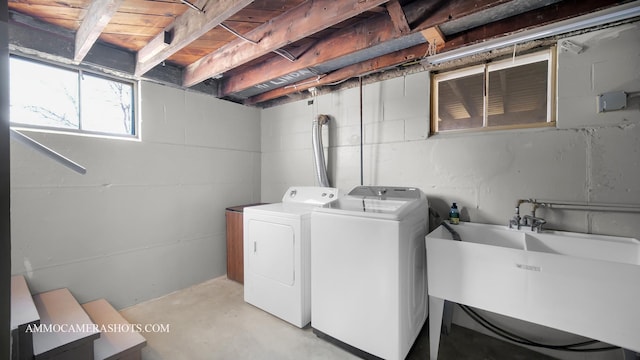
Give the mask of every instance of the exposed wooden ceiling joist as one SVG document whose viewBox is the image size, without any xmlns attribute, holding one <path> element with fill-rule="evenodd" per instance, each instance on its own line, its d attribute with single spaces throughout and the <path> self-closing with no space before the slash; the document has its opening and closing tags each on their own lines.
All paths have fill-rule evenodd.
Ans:
<svg viewBox="0 0 640 360">
<path fill-rule="evenodd" d="M 386 0 L 362 0 L 355 2 L 351 0 L 320 0 L 316 1 L 307 1 L 243 36 L 258 43 L 256 44 L 238 39 L 186 67 L 183 85 L 189 87 L 206 79 L 223 73 L 237 66 L 248 62 L 298 40 L 318 32 L 386 2 Z"/>
<path fill-rule="evenodd" d="M 406 5 L 402 10 L 409 24 L 419 24 L 413 26 L 409 35 L 402 33 L 388 14 L 381 14 L 373 18 L 364 20 L 334 33 L 330 36 L 322 39 L 305 51 L 294 63 L 278 58 L 273 58 L 263 62 L 244 69 L 241 76 L 233 76 L 223 79 L 219 96 L 224 97 L 287 75 L 362 51 L 366 50 L 372 47 L 408 36 L 416 36 L 416 33 L 448 21 L 451 16 L 459 13 L 468 14 L 499 4 L 505 3 L 505 0 L 481 0 L 476 2 L 462 1 L 453 1 L 456 7 L 449 5 L 442 7 L 435 6 L 432 2 L 418 1 Z M 427 42 L 423 37 L 421 42 Z M 429 7 L 424 5 L 430 3 Z"/>
<path fill-rule="evenodd" d="M 129 75 L 144 75 L 145 79 L 184 86 L 229 100 L 260 106 L 267 106 L 309 96 L 304 90 L 316 85 L 323 92 L 354 85 L 350 78 L 365 77 L 367 81 L 392 77 L 406 71 L 420 71 L 429 66 L 419 60 L 426 56 L 548 24 L 625 3 L 622 8 L 640 9 L 640 0 L 474 0 L 142 0 L 10 0 L 12 51 L 49 60 L 59 58 L 61 62 Z M 488 59 L 492 54 L 464 58 L 464 64 Z M 552 39 L 541 42 L 523 44 L 517 49 L 529 49 L 539 44 L 552 44 Z M 282 51 L 290 60 L 271 54 Z M 236 30 L 237 34 L 231 34 L 220 25 Z M 504 48 L 491 53 L 506 55 Z M 220 73 L 223 77 L 210 79 Z M 195 6 L 184 5 L 189 1 Z"/>
<path fill-rule="evenodd" d="M 79 62 L 84 58 L 118 9 L 124 0 L 94 0 L 91 4 L 75 36 L 75 48 L 74 61 Z"/>
<path fill-rule="evenodd" d="M 390 17 L 398 32 L 403 34 L 407 34 L 411 31 L 405 15 L 400 4 L 398 0 L 391 0 L 387 5 L 387 9 Z"/>
<path fill-rule="evenodd" d="M 405 63 L 409 61 L 419 59 L 424 56 L 428 48 L 428 43 L 418 45 L 373 59 L 342 68 L 315 80 L 310 80 L 273 90 L 248 98 L 244 103 L 247 105 L 252 105 L 275 99 L 284 96 L 294 93 L 306 90 L 313 87 L 335 84 L 351 78 L 365 75 Z"/>
<path fill-rule="evenodd" d="M 143 53 L 142 57 L 138 57 L 135 74 L 136 76 L 140 76 L 178 51 L 193 42 L 252 2 L 252 0 L 202 0 L 195 5 L 204 11 L 201 12 L 196 10 L 190 9 L 181 15 L 168 27 L 161 32 L 156 38 L 162 37 L 164 40 L 165 31 L 170 32 L 171 42 L 165 46 L 157 41 L 152 41 L 140 50 L 138 54 Z M 156 50 L 155 46 L 161 46 L 161 50 Z M 152 52 L 154 55 L 147 55 Z"/>
</svg>

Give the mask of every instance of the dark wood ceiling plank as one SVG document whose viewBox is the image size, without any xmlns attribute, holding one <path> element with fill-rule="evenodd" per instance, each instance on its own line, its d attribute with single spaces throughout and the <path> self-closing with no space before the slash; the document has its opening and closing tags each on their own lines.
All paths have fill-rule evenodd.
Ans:
<svg viewBox="0 0 640 360">
<path fill-rule="evenodd" d="M 76 21 L 80 18 L 84 17 L 86 10 L 81 8 L 73 7 L 63 7 L 51 5 L 44 5 L 38 4 L 32 5 L 28 4 L 11 2 L 9 5 L 10 10 L 23 14 L 48 22 L 55 22 L 56 19 L 65 20 L 71 20 Z"/>
<path fill-rule="evenodd" d="M 309 67 L 346 56 L 379 44 L 406 36 L 396 29 L 389 15 L 385 14 L 380 14 L 372 18 L 360 21 L 352 26 L 335 31 L 331 36 L 322 38 L 310 49 L 294 62 L 290 62 L 284 59 L 275 58 L 254 65 L 246 69 L 240 74 L 223 79 L 219 96 L 224 97 L 243 90 Z M 439 25 L 449 20 L 450 16 L 456 16 L 456 11 L 466 14 L 476 11 L 480 11 L 496 4 L 503 4 L 506 0 L 488 0 L 466 1 L 459 0 L 434 2 L 432 1 L 418 0 L 404 6 L 403 10 L 409 24 L 413 24 L 411 30 L 417 32 Z M 453 3 L 458 7 L 450 8 L 448 3 Z"/>
<path fill-rule="evenodd" d="M 379 5 L 385 2 L 384 0 L 362 0 L 358 1 L 346 0 L 310 0 L 264 24 L 243 36 L 258 42 L 258 44 L 254 44 L 238 39 L 228 45 L 188 66 L 185 70 L 184 86 L 189 87 L 215 75 L 221 74 L 237 66 L 248 62 L 298 40 L 315 33 Z"/>
<path fill-rule="evenodd" d="M 230 21 L 246 22 L 250 22 L 262 24 L 269 21 L 274 18 L 282 14 L 284 11 L 276 11 L 259 9 L 251 8 L 247 7 L 227 19 Z"/>
<path fill-rule="evenodd" d="M 118 9 L 123 0 L 94 0 L 89 7 L 85 16 L 79 28 L 76 33 L 75 40 L 75 48 L 74 61 L 79 62 L 84 58 Z"/>
<path fill-rule="evenodd" d="M 170 17 L 174 19 L 183 14 L 188 8 L 187 6 L 179 2 L 165 2 L 159 1 L 137 0 L 126 0 L 121 6 L 118 11 L 118 13 L 126 13 L 144 15 L 152 15 Z"/>
<path fill-rule="evenodd" d="M 331 73 L 315 81 L 312 79 L 303 81 L 297 84 L 287 87 L 278 88 L 249 98 L 245 101 L 245 105 L 252 105 L 271 100 L 294 93 L 306 90 L 312 87 L 316 87 L 324 85 L 338 83 L 353 77 L 361 76 L 405 63 L 412 60 L 421 58 L 426 52 L 429 45 L 425 43 L 369 60 L 342 68 Z"/>
<path fill-rule="evenodd" d="M 476 0 L 472 1 L 466 0 L 418 0 L 404 6 L 406 16 L 412 30 L 420 29 L 420 30 L 441 24 L 447 21 L 458 19 L 490 8 L 502 4 L 511 2 L 513 0 Z"/>
<path fill-rule="evenodd" d="M 125 49 L 129 51 L 134 52 L 140 49 L 152 40 L 152 36 L 133 35 L 119 34 L 113 34 L 105 32 L 100 36 L 100 40 L 105 43 L 115 45 L 120 48 Z"/>
<path fill-rule="evenodd" d="M 252 2 L 249 0 L 218 0 L 220 1 L 209 0 L 204 7 L 204 14 L 190 9 L 177 18 L 170 27 L 173 34 L 173 39 L 170 44 L 143 62 L 138 61 L 136 68 L 135 75 L 140 76 L 175 53 L 213 28 Z M 164 36 L 164 31 L 163 29 L 158 36 Z"/>
<path fill-rule="evenodd" d="M 108 27 L 112 24 L 127 25 L 134 27 L 152 27 L 156 28 L 156 34 L 162 27 L 162 29 L 172 24 L 175 19 L 171 17 L 161 15 L 145 14 L 138 14 L 123 12 L 117 12 L 113 17 Z"/>
<path fill-rule="evenodd" d="M 128 36 L 133 35 L 138 36 L 151 37 L 155 36 L 158 32 L 158 28 L 149 26 L 133 26 L 125 24 L 114 24 L 113 22 L 107 25 L 103 31 L 103 34 L 108 33 L 116 35 L 118 34 Z"/>
</svg>

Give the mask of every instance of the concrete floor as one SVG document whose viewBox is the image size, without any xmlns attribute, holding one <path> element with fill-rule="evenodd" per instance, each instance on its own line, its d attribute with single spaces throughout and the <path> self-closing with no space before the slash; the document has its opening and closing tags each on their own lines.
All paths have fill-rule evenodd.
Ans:
<svg viewBox="0 0 640 360">
<path fill-rule="evenodd" d="M 133 324 L 169 324 L 169 333 L 153 332 L 141 334 L 147 339 L 147 346 L 141 351 L 144 360 L 169 359 L 173 360 L 186 359 L 192 360 L 203 359 L 246 359 L 275 360 L 324 359 L 347 360 L 359 358 L 315 336 L 309 326 L 301 330 L 243 301 L 243 286 L 222 276 L 183 290 L 124 309 L 120 313 Z M 454 359 L 458 360 L 473 359 L 545 360 L 553 358 L 454 325 L 450 335 L 442 337 L 439 354 L 441 360 Z M 429 343 L 426 325 L 406 359 L 428 359 Z"/>
</svg>

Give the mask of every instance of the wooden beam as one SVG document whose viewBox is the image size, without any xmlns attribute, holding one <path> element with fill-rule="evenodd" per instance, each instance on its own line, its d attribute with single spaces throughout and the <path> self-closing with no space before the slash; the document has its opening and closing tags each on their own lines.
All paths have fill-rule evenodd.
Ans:
<svg viewBox="0 0 640 360">
<path fill-rule="evenodd" d="M 93 0 L 75 36 L 75 48 L 74 61 L 79 62 L 84 58 L 118 9 L 123 0 Z"/>
<path fill-rule="evenodd" d="M 246 105 L 252 105 L 309 89 L 310 88 L 340 82 L 347 79 L 382 70 L 383 69 L 405 63 L 412 60 L 420 58 L 427 52 L 428 44 L 420 44 L 407 49 L 402 50 L 373 59 L 339 69 L 317 80 L 309 79 L 287 87 L 283 87 L 248 98 L 244 103 Z"/>
<path fill-rule="evenodd" d="M 259 43 L 254 44 L 238 39 L 186 67 L 183 85 L 189 87 L 206 79 L 223 73 L 237 66 L 248 62 L 298 40 L 309 36 L 386 2 L 385 0 L 309 0 L 251 31 L 243 36 Z"/>
<path fill-rule="evenodd" d="M 438 51 L 445 47 L 445 40 L 444 36 L 440 30 L 438 26 L 434 26 L 427 29 L 421 31 L 421 33 L 426 40 L 432 45 L 433 50 Z"/>
<path fill-rule="evenodd" d="M 138 51 L 136 59 L 141 62 L 147 61 L 157 54 L 161 51 L 167 48 L 171 43 L 173 39 L 173 32 L 171 31 L 163 30 L 157 35 L 146 45 Z"/>
<path fill-rule="evenodd" d="M 407 34 L 411 31 L 405 15 L 400 4 L 398 0 L 391 0 L 387 5 L 387 10 L 391 19 L 393 23 L 396 28 L 396 30 L 402 34 Z"/>
<path fill-rule="evenodd" d="M 162 49 L 157 50 L 158 42 L 153 42 L 141 49 L 138 53 L 138 58 L 136 66 L 135 75 L 140 76 L 195 40 L 202 36 L 228 18 L 252 2 L 252 0 L 202 0 L 195 4 L 199 8 L 204 10 L 204 12 L 199 12 L 193 9 L 189 9 L 181 15 L 168 27 L 161 32 L 158 36 L 164 36 L 165 32 L 169 31 L 173 33 L 172 42 L 166 46 L 161 45 Z M 143 62 L 140 56 L 141 51 L 144 56 L 149 53 L 155 53 L 155 55 L 149 56 Z"/>
<path fill-rule="evenodd" d="M 261 63 L 247 67 L 240 76 L 229 76 L 222 79 L 220 94 L 223 97 L 292 73 L 351 54 L 399 37 L 400 35 L 395 29 L 387 14 L 380 14 L 371 19 L 367 19 L 349 27 L 339 30 L 331 36 L 323 38 L 314 44 L 293 63 L 279 57 L 275 57 Z"/>
<path fill-rule="evenodd" d="M 223 78 L 219 95 L 223 97 L 289 74 L 361 51 L 373 46 L 389 41 L 399 39 L 405 35 L 398 31 L 387 14 L 381 14 L 372 18 L 363 20 L 351 26 L 338 30 L 330 36 L 321 39 L 294 62 L 276 57 L 246 68 L 240 76 L 232 76 Z M 443 23 L 449 20 L 450 13 L 441 10 L 430 1 L 419 0 L 404 6 L 403 11 L 409 24 L 418 23 L 417 27 L 412 27 L 412 32 L 418 32 Z M 457 9 L 451 9 L 449 5 L 444 6 L 445 10 L 455 10 L 467 14 L 475 10 L 480 11 L 496 3 L 504 3 L 506 0 L 480 0 L 472 2 L 468 1 L 456 0 Z"/>
</svg>

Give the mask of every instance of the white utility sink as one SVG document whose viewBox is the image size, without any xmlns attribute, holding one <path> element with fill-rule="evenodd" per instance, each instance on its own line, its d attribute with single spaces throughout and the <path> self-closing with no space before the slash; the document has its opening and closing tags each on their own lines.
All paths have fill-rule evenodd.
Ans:
<svg viewBox="0 0 640 360">
<path fill-rule="evenodd" d="M 467 305 L 598 340 L 640 353 L 640 243 L 638 239 L 567 232 L 550 231 L 539 233 L 508 228 L 504 226 L 468 223 L 451 226 L 460 236 L 462 241 L 453 240 L 448 230 L 441 226 L 426 236 L 431 360 L 437 359 L 441 324 L 445 300 Z"/>
</svg>

